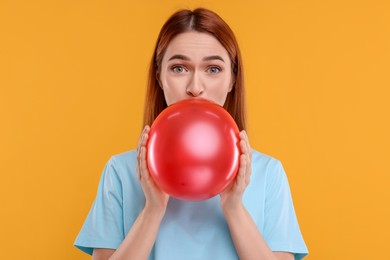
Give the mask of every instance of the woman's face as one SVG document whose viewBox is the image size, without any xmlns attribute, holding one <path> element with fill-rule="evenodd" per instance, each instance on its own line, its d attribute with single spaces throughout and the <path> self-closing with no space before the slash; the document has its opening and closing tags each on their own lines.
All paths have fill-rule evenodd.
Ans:
<svg viewBox="0 0 390 260">
<path fill-rule="evenodd" d="M 226 50 L 217 39 L 207 33 L 191 32 L 187 32 L 178 35 L 170 42 L 163 57 L 159 76 L 160 85 L 163 90 L 167 105 L 192 97 L 195 98 L 204 98 L 212 101 L 222 106 L 224 105 L 228 92 L 230 92 L 234 83 L 232 75 L 231 61 Z"/>
</svg>

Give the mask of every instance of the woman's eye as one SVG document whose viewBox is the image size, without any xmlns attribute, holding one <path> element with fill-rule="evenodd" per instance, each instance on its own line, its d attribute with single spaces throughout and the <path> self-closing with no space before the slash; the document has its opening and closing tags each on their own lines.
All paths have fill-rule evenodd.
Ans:
<svg viewBox="0 0 390 260">
<path fill-rule="evenodd" d="M 185 71 L 185 68 L 182 66 L 174 66 L 170 69 L 174 72 L 177 73 L 181 73 Z"/>
<path fill-rule="evenodd" d="M 208 72 L 212 74 L 216 74 L 220 72 L 221 70 L 221 68 L 214 66 L 208 68 Z"/>
</svg>

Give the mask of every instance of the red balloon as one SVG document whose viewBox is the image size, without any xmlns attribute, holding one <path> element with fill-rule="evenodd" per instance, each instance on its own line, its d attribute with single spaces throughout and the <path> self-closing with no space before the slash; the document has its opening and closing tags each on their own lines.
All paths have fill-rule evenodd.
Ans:
<svg viewBox="0 0 390 260">
<path fill-rule="evenodd" d="M 217 104 L 204 99 L 188 99 L 173 104 L 162 111 L 151 126 L 147 147 L 147 159 L 149 172 L 159 187 L 164 191 L 175 198 L 192 201 L 206 200 L 222 192 L 236 176 L 238 170 L 240 153 L 238 136 L 239 130 L 234 120 L 226 110 Z"/>
</svg>

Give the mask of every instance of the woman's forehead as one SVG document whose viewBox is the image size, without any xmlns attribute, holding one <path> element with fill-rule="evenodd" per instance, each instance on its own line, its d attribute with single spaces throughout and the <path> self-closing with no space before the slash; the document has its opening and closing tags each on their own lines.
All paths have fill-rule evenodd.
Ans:
<svg viewBox="0 0 390 260">
<path fill-rule="evenodd" d="M 195 59 L 199 59 L 204 60 L 205 57 L 221 57 L 224 61 L 229 60 L 229 56 L 227 51 L 222 45 L 215 37 L 211 35 L 206 33 L 194 32 L 186 32 L 178 35 L 171 40 L 167 47 L 164 57 L 164 59 L 168 60 L 175 56 L 181 56 L 190 60 Z"/>
</svg>

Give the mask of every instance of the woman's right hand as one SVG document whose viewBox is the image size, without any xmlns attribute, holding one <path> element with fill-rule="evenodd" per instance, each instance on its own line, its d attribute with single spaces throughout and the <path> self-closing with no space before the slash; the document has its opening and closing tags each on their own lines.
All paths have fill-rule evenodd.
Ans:
<svg viewBox="0 0 390 260">
<path fill-rule="evenodd" d="M 162 191 L 155 183 L 148 170 L 146 155 L 147 151 L 146 146 L 149 134 L 150 128 L 149 126 L 145 126 L 138 143 L 137 150 L 137 154 L 136 173 L 142 187 L 146 199 L 144 208 L 140 213 L 127 234 L 125 238 L 117 249 L 95 248 L 93 252 L 93 259 L 148 259 L 158 234 L 159 227 L 164 216 L 169 199 L 169 195 Z"/>
<path fill-rule="evenodd" d="M 146 199 L 144 211 L 156 214 L 160 214 L 164 215 L 169 199 L 169 195 L 160 189 L 156 184 L 150 174 L 148 169 L 146 156 L 147 150 L 146 146 L 150 130 L 150 128 L 147 124 L 144 128 L 140 138 L 138 142 L 137 151 L 137 165 L 136 169 L 138 178 L 140 182 Z"/>
</svg>

